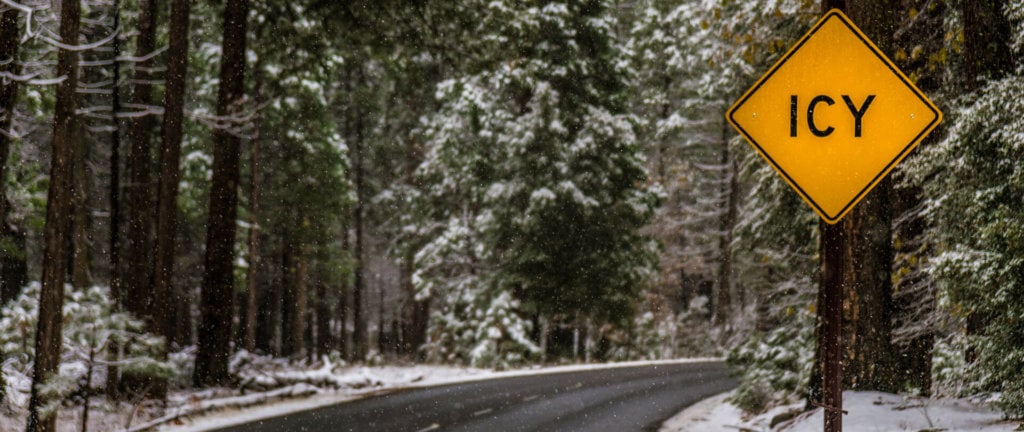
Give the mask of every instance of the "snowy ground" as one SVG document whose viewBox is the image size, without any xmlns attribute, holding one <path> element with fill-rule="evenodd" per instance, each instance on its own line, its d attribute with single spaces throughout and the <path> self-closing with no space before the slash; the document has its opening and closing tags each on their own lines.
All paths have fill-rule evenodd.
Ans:
<svg viewBox="0 0 1024 432">
<path fill-rule="evenodd" d="M 713 358 L 579 365 L 526 369 L 498 372 L 490 370 L 459 367 L 424 365 L 394 366 L 346 366 L 325 361 L 306 367 L 291 365 L 279 359 L 244 355 L 235 357 L 232 367 L 243 383 L 242 389 L 209 389 L 201 391 L 176 391 L 169 394 L 167 407 L 162 408 L 146 403 L 125 403 L 111 405 L 101 398 L 92 399 L 88 431 L 133 431 L 154 430 L 178 432 L 189 431 L 198 432 L 319 407 L 402 388 L 419 387 L 506 377 L 632 366 L 722 360 Z M 0 431 L 23 430 L 25 422 L 25 409 L 7 406 L 0 408 Z M 80 432 L 81 406 L 63 408 L 59 413 L 58 432 Z M 21 385 L 9 387 L 19 393 L 27 393 L 27 381 Z"/>
<path fill-rule="evenodd" d="M 844 432 L 908 431 L 977 432 L 1008 432 L 1018 430 L 1020 423 L 1003 420 L 1002 414 L 983 403 L 960 399 L 956 400 L 945 399 L 937 400 L 907 397 L 885 393 L 848 391 L 844 393 L 844 409 L 850 413 L 844 416 L 843 427 Z M 726 393 L 698 403 L 665 422 L 659 432 L 714 432 L 731 430 L 766 432 L 817 432 L 821 430 L 823 421 L 821 409 L 801 414 L 772 428 L 770 424 L 774 418 L 785 413 L 794 413 L 802 409 L 802 404 L 778 408 L 759 416 L 751 418 L 744 417 L 739 409 L 727 402 L 732 393 Z"/>
</svg>

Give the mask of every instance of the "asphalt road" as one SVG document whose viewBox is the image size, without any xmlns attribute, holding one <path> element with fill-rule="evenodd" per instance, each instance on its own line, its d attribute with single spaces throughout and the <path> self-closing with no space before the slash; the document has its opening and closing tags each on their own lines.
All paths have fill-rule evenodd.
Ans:
<svg viewBox="0 0 1024 432">
<path fill-rule="evenodd" d="M 488 432 L 565 431 L 610 432 L 653 431 L 666 419 L 687 406 L 707 397 L 731 389 L 736 384 L 728 376 L 726 367 L 720 363 L 689 363 L 619 368 L 508 378 L 401 391 L 223 429 L 222 432 L 348 431 L 361 432 L 390 432 L 467 431 Z"/>
</svg>

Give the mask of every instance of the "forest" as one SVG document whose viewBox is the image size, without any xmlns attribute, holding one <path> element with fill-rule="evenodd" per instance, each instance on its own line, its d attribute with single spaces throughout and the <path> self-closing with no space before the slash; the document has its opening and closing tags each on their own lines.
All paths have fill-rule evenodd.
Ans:
<svg viewBox="0 0 1024 432">
<path fill-rule="evenodd" d="M 945 114 L 944 122 L 843 221 L 843 348 L 845 388 L 939 396 L 998 394 L 998 405 L 1012 418 L 1024 417 L 1024 138 L 1024 2 L 1002 0 L 458 0 L 0 0 L 0 412 L 20 419 L 29 432 L 56 430 L 58 414 L 104 412 L 150 403 L 153 418 L 177 395 L 211 388 L 231 395 L 274 386 L 249 380 L 238 365 L 260 359 L 304 371 L 327 366 L 437 364 L 504 370 L 541 365 L 710 356 L 727 358 L 740 384 L 734 402 L 751 413 L 794 401 L 821 402 L 820 296 L 824 223 L 729 125 L 724 112 L 828 9 L 839 5 Z"/>
</svg>

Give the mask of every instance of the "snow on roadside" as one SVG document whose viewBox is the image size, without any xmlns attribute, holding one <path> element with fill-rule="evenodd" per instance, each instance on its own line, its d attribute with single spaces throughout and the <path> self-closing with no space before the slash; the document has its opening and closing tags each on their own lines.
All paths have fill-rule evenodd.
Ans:
<svg viewBox="0 0 1024 432">
<path fill-rule="evenodd" d="M 1008 432 L 1017 430 L 1021 423 L 1004 420 L 1002 413 L 986 404 L 964 399 L 927 399 L 875 392 L 860 392 L 846 391 L 844 395 L 843 408 L 849 412 L 843 419 L 843 429 L 847 432 L 906 431 L 977 432 Z M 665 422 L 659 432 L 697 432 L 731 430 L 766 432 L 819 432 L 823 425 L 822 409 L 801 413 L 789 421 L 781 422 L 773 428 L 769 426 L 775 417 L 786 412 L 794 412 L 802 409 L 802 404 L 780 407 L 764 414 L 744 420 L 743 412 L 727 401 L 733 393 L 725 393 L 693 405 Z"/>
<path fill-rule="evenodd" d="M 735 392 L 728 392 L 708 398 L 693 405 L 663 423 L 658 432 L 716 432 L 736 429 L 738 425 L 742 423 L 742 411 L 727 401 L 733 396 Z"/>
</svg>

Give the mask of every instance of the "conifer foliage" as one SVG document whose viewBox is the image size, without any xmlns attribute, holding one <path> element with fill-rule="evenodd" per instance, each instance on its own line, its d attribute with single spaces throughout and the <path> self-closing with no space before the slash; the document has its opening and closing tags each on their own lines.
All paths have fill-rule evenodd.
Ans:
<svg viewBox="0 0 1024 432">
<path fill-rule="evenodd" d="M 526 6 L 513 2 L 493 2 L 481 9 L 480 29 L 486 33 L 487 55 L 477 61 L 468 76 L 442 83 L 440 93 L 444 106 L 426 131 L 431 140 L 423 175 L 433 180 L 427 194 L 460 197 L 461 205 L 453 208 L 435 241 L 420 255 L 443 251 L 455 252 L 478 272 L 466 287 L 460 280 L 448 280 L 456 299 L 464 288 L 489 293 L 490 303 L 477 306 L 482 310 L 513 307 L 523 319 L 533 315 L 561 323 L 580 325 L 586 320 L 609 324 L 622 317 L 631 317 L 638 300 L 638 289 L 652 269 L 652 256 L 647 240 L 637 232 L 650 218 L 657 201 L 656 195 L 642 187 L 646 177 L 640 148 L 635 138 L 633 119 L 625 112 L 624 81 L 626 74 L 612 39 L 613 20 L 602 13 L 607 5 L 600 1 L 554 2 Z M 522 340 L 521 330 L 487 331 L 488 338 L 503 333 L 509 340 Z M 431 284 L 422 278 L 421 295 L 432 295 Z M 535 348 L 524 344 L 527 354 Z"/>
</svg>

